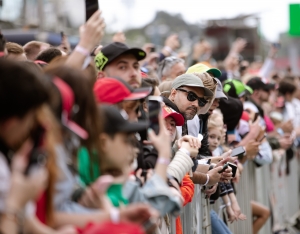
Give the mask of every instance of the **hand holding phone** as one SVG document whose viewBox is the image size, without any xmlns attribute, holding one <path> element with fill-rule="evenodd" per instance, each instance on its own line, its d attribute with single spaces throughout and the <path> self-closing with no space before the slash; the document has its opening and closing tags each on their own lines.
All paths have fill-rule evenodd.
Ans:
<svg viewBox="0 0 300 234">
<path fill-rule="evenodd" d="M 236 175 L 237 169 L 237 165 L 236 165 L 232 163 L 228 162 L 228 166 L 231 167 L 232 171 L 232 177 L 234 178 Z"/>
<path fill-rule="evenodd" d="M 222 169 L 223 170 L 218 171 L 219 174 L 220 172 L 220 174 L 224 172 L 228 167 L 229 166 L 227 162 L 226 165 L 225 163 Z"/>
<path fill-rule="evenodd" d="M 245 148 L 243 146 L 239 146 L 239 147 L 233 149 L 231 153 L 231 157 L 234 157 L 243 158 L 245 154 Z"/>
</svg>

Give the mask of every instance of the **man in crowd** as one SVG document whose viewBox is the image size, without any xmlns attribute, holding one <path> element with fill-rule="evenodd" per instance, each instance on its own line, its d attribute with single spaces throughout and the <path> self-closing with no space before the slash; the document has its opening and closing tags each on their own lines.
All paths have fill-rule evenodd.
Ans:
<svg viewBox="0 0 300 234">
<path fill-rule="evenodd" d="M 142 80 L 139 61 L 143 60 L 146 56 L 146 52 L 141 49 L 137 48 L 130 48 L 126 45 L 122 43 L 118 42 L 114 42 L 102 48 L 101 52 L 97 54 L 95 58 L 96 66 L 98 70 L 98 78 L 109 77 L 118 77 L 122 79 L 128 83 L 128 84 L 134 88 L 138 88 L 141 87 L 141 82 Z"/>
<path fill-rule="evenodd" d="M 173 57 L 167 57 L 163 60 L 160 62 L 158 70 L 158 76 L 161 81 L 170 80 L 174 80 L 176 77 L 181 75 L 185 73 L 186 69 L 184 64 L 184 60 L 176 57 L 171 56 Z"/>
<path fill-rule="evenodd" d="M 196 76 L 192 74 L 183 74 L 175 79 L 172 85 L 172 89 L 170 94 L 169 99 L 165 98 L 164 99 L 165 104 L 170 107 L 174 110 L 182 114 L 185 120 L 185 122 L 181 130 L 180 126 L 177 130 L 183 136 L 188 134 L 187 120 L 193 119 L 197 113 L 206 103 L 204 96 L 212 96 L 213 94 L 209 89 L 205 88 L 202 81 Z M 208 176 L 204 173 L 194 170 L 198 167 L 202 167 L 204 165 L 198 165 L 197 160 L 195 160 L 193 170 L 195 171 L 192 178 L 193 182 L 199 184 L 205 184 L 207 181 L 210 185 L 213 185 L 219 181 L 221 177 L 216 170 L 212 170 L 208 172 Z M 207 180 L 209 177 L 209 183 Z M 231 172 L 228 173 L 231 174 Z"/>
<path fill-rule="evenodd" d="M 201 143 L 201 147 L 199 150 L 199 154 L 203 156 L 212 156 L 209 154 L 211 154 L 208 148 L 208 140 L 207 123 L 209 115 L 216 109 L 219 107 L 219 103 L 221 99 L 228 99 L 226 95 L 223 92 L 223 87 L 221 83 L 217 78 L 216 80 L 217 82 L 216 95 L 211 106 L 209 110 L 206 114 L 199 115 L 199 133 L 203 135 L 203 139 Z M 192 66 L 188 69 L 186 73 L 188 74 L 195 73 L 202 73 L 206 72 L 212 76 L 213 77 L 218 78 L 221 76 L 221 72 L 218 69 L 209 67 L 204 64 L 197 64 Z M 190 120 L 188 123 L 188 128 L 192 128 L 192 123 Z M 197 115 L 194 119 L 198 120 Z"/>
</svg>

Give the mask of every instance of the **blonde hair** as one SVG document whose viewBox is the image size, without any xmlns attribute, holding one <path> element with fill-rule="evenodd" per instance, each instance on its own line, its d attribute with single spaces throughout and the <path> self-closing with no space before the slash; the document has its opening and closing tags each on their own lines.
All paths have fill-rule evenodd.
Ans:
<svg viewBox="0 0 300 234">
<path fill-rule="evenodd" d="M 172 86 L 172 82 L 174 82 L 169 80 L 167 81 L 163 81 L 158 87 L 161 93 L 161 96 L 168 98 L 171 92 Z"/>
<path fill-rule="evenodd" d="M 208 129 L 217 128 L 219 128 L 221 130 L 223 127 L 223 116 L 217 113 L 212 113 L 214 114 L 211 114 L 208 120 Z"/>
<path fill-rule="evenodd" d="M 223 139 L 221 140 L 221 144 L 224 144 L 225 142 L 225 138 L 223 137 L 226 131 L 223 126 L 224 126 L 223 117 L 222 113 L 218 112 L 213 112 L 210 116 L 208 120 L 208 128 L 207 126 L 208 132 L 212 129 L 218 128 L 216 129 L 220 130 Z"/>
</svg>

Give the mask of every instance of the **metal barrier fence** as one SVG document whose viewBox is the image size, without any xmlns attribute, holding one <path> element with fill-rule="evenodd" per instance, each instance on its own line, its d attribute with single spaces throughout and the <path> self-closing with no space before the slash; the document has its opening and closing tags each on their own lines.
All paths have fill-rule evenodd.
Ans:
<svg viewBox="0 0 300 234">
<path fill-rule="evenodd" d="M 239 221 L 228 225 L 233 234 L 253 234 L 252 226 L 253 218 L 250 204 L 251 200 L 257 201 L 270 209 L 272 214 L 258 234 L 270 234 L 281 229 L 282 230 L 286 228 L 292 233 L 300 233 L 291 227 L 293 222 L 295 221 L 293 216 L 299 211 L 299 199 L 300 195 L 299 190 L 299 171 L 300 161 L 296 156 L 289 161 L 290 173 L 286 175 L 286 158 L 285 153 L 278 157 L 278 152 L 274 152 L 274 161 L 271 165 L 267 165 L 260 167 L 256 167 L 253 162 L 249 161 L 244 164 L 244 169 L 239 183 L 235 185 L 237 199 L 242 211 L 247 217 L 247 221 Z M 184 234 L 211 234 L 210 209 L 214 209 L 218 214 L 221 204 L 220 199 L 211 207 L 201 191 L 201 186 L 196 185 L 193 200 L 183 210 L 181 214 L 181 221 Z M 176 234 L 175 218 L 173 219 L 171 227 L 171 233 Z M 273 221 L 271 225 L 271 218 Z"/>
</svg>

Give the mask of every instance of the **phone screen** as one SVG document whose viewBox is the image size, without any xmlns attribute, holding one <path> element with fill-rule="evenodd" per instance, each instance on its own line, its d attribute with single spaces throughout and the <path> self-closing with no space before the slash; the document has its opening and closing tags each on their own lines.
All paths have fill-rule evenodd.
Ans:
<svg viewBox="0 0 300 234">
<path fill-rule="evenodd" d="M 148 100 L 149 118 L 150 124 L 150 128 L 153 129 L 156 134 L 160 133 L 159 132 L 159 121 L 158 117 L 161 111 L 161 103 L 157 100 Z"/>
<path fill-rule="evenodd" d="M 86 12 L 86 21 L 88 21 L 88 20 L 99 8 L 98 0 L 85 0 Z"/>
</svg>

